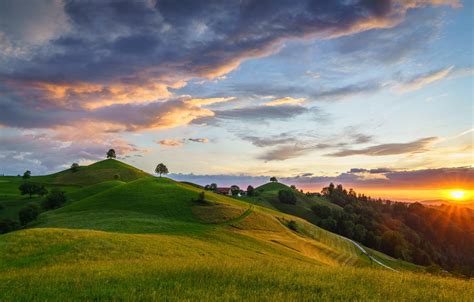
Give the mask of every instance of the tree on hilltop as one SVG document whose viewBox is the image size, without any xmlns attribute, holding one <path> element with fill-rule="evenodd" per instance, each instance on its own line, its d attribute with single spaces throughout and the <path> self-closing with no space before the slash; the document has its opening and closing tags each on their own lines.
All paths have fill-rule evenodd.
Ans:
<svg viewBox="0 0 474 302">
<path fill-rule="evenodd" d="M 110 150 L 106 153 L 107 159 L 115 159 L 116 157 L 116 153 L 114 149 L 108 149 Z"/>
<path fill-rule="evenodd" d="M 24 179 L 29 179 L 31 176 L 31 172 L 32 171 L 29 170 L 25 171 L 22 177 Z"/>
<path fill-rule="evenodd" d="M 270 182 L 278 182 L 277 178 L 275 177 L 271 177 L 270 180 Z"/>
<path fill-rule="evenodd" d="M 78 163 L 74 163 L 70 166 L 72 167 L 70 168 L 72 172 L 77 172 L 79 168 L 79 164 Z"/>
<path fill-rule="evenodd" d="M 162 175 L 163 174 L 168 174 L 169 172 L 167 167 L 162 163 L 158 164 L 155 170 L 155 173 L 159 174 L 160 178 Z"/>
<path fill-rule="evenodd" d="M 254 196 L 255 190 L 253 186 L 249 185 L 247 188 L 247 196 Z"/>
</svg>

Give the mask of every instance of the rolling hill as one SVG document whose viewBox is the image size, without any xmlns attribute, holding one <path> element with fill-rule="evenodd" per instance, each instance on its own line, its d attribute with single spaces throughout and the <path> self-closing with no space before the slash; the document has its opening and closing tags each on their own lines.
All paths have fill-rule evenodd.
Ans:
<svg viewBox="0 0 474 302">
<path fill-rule="evenodd" d="M 205 192 L 205 202 L 200 202 L 198 196 L 202 191 L 199 187 L 165 178 L 154 177 L 116 160 L 107 160 L 82 168 L 77 172 L 65 171 L 47 176 L 32 177 L 31 181 L 43 182 L 49 188 L 56 187 L 66 191 L 68 201 L 62 208 L 44 212 L 24 229 L 0 235 L 0 301 L 89 300 L 260 300 L 264 299 L 273 300 L 405 300 L 410 299 L 467 301 L 474 296 L 474 283 L 467 281 L 407 271 L 408 267 L 394 259 L 389 263 L 400 271 L 393 272 L 374 264 L 349 241 L 317 227 L 303 219 L 254 203 Z M 1 177 L 0 182 L 0 194 L 4 194 L 1 203 L 39 203 L 39 198 L 28 199 L 20 196 L 14 189 L 22 181 L 14 177 Z M 302 195 L 298 201 L 303 210 L 311 203 Z M 267 193 L 279 189 L 273 184 L 269 184 Z M 12 218 L 16 208 L 9 207 L 8 212 Z M 382 254 L 379 259 L 384 261 L 390 258 Z"/>
<path fill-rule="evenodd" d="M 317 204 L 324 205 L 336 210 L 342 210 L 342 208 L 335 204 L 329 202 L 323 198 L 317 197 L 309 197 L 299 191 L 295 190 L 284 184 L 277 182 L 271 182 L 255 188 L 256 196 L 245 196 L 240 199 L 256 204 L 283 212 L 292 215 L 300 217 L 312 223 L 316 223 L 316 217 L 311 209 L 311 207 Z M 296 204 L 286 204 L 279 201 L 278 194 L 279 190 L 288 190 L 293 192 L 296 198 Z"/>
</svg>

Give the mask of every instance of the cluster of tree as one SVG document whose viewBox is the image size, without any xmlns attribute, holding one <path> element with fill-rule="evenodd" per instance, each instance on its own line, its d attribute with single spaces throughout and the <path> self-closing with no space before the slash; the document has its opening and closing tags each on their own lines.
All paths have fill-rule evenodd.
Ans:
<svg viewBox="0 0 474 302">
<path fill-rule="evenodd" d="M 41 212 L 58 208 L 62 206 L 66 201 L 66 197 L 65 193 L 57 189 L 52 189 L 41 202 L 41 207 L 36 204 L 31 203 L 20 209 L 18 215 L 19 225 L 17 222 L 10 219 L 6 219 L 0 220 L 0 234 L 9 232 L 13 231 L 17 229 L 21 226 L 23 227 L 37 219 L 37 218 Z M 25 188 L 24 184 L 32 184 L 30 183 L 23 183 L 19 188 L 23 195 L 23 189 Z M 44 187 L 39 185 L 33 184 L 37 187 Z M 48 191 L 45 189 L 46 193 Z"/>
<path fill-rule="evenodd" d="M 289 190 L 279 190 L 278 194 L 278 198 L 280 202 L 288 204 L 296 204 L 297 198 L 296 200 L 296 196 L 293 191 Z"/>
<path fill-rule="evenodd" d="M 27 182 L 23 182 L 19 187 L 19 189 L 21 193 L 21 195 L 29 195 L 30 199 L 34 195 L 43 196 L 47 194 L 48 192 L 44 185 L 40 185 L 35 183 Z"/>
<path fill-rule="evenodd" d="M 242 190 L 239 186 L 235 185 L 231 185 L 230 189 L 232 196 L 246 195 L 251 196 L 256 196 L 257 192 L 255 191 L 254 187 L 250 185 L 247 187 L 247 191 Z M 204 186 L 204 190 L 208 191 L 217 192 L 218 187 L 216 183 L 212 183 Z"/>
<path fill-rule="evenodd" d="M 474 274 L 474 219 L 474 211 L 464 208 L 448 206 L 432 207 L 426 207 L 419 203 L 410 204 L 371 198 L 362 194 L 357 194 L 353 189 L 347 190 L 340 185 L 336 186 L 332 183 L 323 189 L 321 194 L 331 202 L 340 206 L 344 210 L 316 204 L 312 209 L 318 218 L 317 223 L 320 227 L 342 235 L 360 242 L 369 247 L 383 252 L 394 257 L 422 265 L 436 264 L 447 270 L 470 276 Z"/>
</svg>

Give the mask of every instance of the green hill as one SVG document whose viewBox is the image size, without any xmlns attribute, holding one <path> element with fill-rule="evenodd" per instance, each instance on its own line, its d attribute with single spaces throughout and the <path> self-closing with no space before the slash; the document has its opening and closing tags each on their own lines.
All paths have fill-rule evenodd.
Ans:
<svg viewBox="0 0 474 302">
<path fill-rule="evenodd" d="M 67 191 L 68 202 L 61 208 L 43 213 L 25 229 L 0 235 L 0 301 L 131 300 L 278 300 L 397 300 L 418 299 L 467 301 L 474 293 L 473 282 L 409 272 L 393 272 L 373 264 L 351 243 L 300 218 L 244 201 L 206 192 L 204 202 L 196 201 L 202 190 L 192 185 L 146 175 L 118 161 L 104 161 L 81 169 L 82 176 L 64 176 L 65 171 L 38 179 L 50 186 L 55 186 Z M 12 188 L 17 178 L 0 178 L 0 192 L 12 197 L 16 194 Z M 110 180 L 108 173 L 115 173 L 119 170 L 136 172 L 136 179 Z M 16 196 L 18 203 L 25 203 L 22 197 Z M 76 178 L 80 185 L 71 181 Z M 392 259 L 395 266 L 398 260 Z"/>
<path fill-rule="evenodd" d="M 240 198 L 243 200 L 289 214 L 300 217 L 310 222 L 315 223 L 317 218 L 311 209 L 311 207 L 317 204 L 324 205 L 337 210 L 343 210 L 339 206 L 329 202 L 323 198 L 317 197 L 309 197 L 299 191 L 293 189 L 284 184 L 276 182 L 271 182 L 255 188 L 256 195 L 251 197 L 247 196 Z M 278 194 L 279 190 L 289 190 L 293 192 L 296 198 L 296 204 L 286 204 L 279 201 Z"/>
<path fill-rule="evenodd" d="M 116 180 L 120 180 L 126 182 L 132 181 L 149 175 L 149 174 L 125 163 L 112 159 L 102 160 L 88 166 L 83 166 L 79 167 L 77 172 L 74 172 L 69 169 L 58 173 L 47 176 L 47 178 L 52 178 L 52 183 L 57 184 L 89 185 L 105 181 Z"/>
</svg>

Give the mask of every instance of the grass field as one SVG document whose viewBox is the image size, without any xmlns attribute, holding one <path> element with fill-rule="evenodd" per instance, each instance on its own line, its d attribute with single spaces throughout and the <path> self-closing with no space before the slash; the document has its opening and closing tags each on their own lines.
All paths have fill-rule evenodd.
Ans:
<svg viewBox="0 0 474 302">
<path fill-rule="evenodd" d="M 319 300 L 388 300 L 471 301 L 474 296 L 474 283 L 470 281 L 409 272 L 412 268 L 401 262 L 382 254 L 376 256 L 383 261 L 387 261 L 402 272 L 392 272 L 372 264 L 353 244 L 302 219 L 258 204 L 206 192 L 206 203 L 195 202 L 202 189 L 193 185 L 150 176 L 114 160 L 108 160 L 86 167 L 81 167 L 83 175 L 65 176 L 69 171 L 31 179 L 48 185 L 60 187 L 67 191 L 68 203 L 59 209 L 42 213 L 39 218 L 25 229 L 0 235 L 0 301 L 138 300 L 190 300 L 213 301 L 244 300 L 285 300 L 296 301 Z M 17 177 L 0 177 L 0 192 L 12 203 L 39 202 L 38 197 L 31 200 L 20 197 L 15 189 L 22 180 Z M 136 175 L 127 179 L 114 180 L 108 173 L 115 175 L 119 170 L 121 175 Z M 10 217 L 19 206 L 8 206 Z M 286 227 L 291 220 L 297 226 L 292 229 Z M 72 177 L 77 178 L 79 183 L 73 183 Z M 88 179 L 86 173 L 95 175 Z"/>
</svg>

